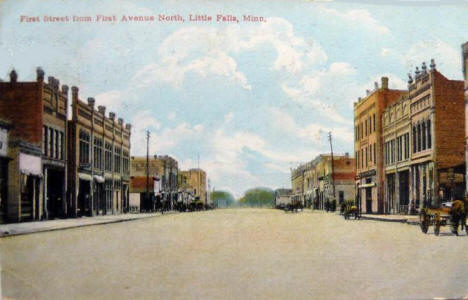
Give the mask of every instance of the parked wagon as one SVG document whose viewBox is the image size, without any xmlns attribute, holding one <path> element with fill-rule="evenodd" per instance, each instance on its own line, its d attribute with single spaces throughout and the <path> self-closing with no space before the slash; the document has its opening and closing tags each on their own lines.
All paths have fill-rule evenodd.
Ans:
<svg viewBox="0 0 468 300">
<path fill-rule="evenodd" d="M 342 203 L 341 202 L 340 212 L 344 217 L 345 219 L 349 219 L 352 217 L 354 217 L 354 219 L 360 219 L 361 215 L 361 214 L 358 208 L 355 204 L 353 200 L 348 200 Z"/>
<path fill-rule="evenodd" d="M 468 236 L 468 229 L 466 225 L 466 219 L 465 206 L 463 200 L 455 200 L 452 202 L 445 203 L 439 208 L 423 208 L 420 213 L 420 223 L 421 231 L 426 234 L 428 231 L 431 225 L 434 227 L 434 233 L 437 237 L 440 233 L 440 228 L 443 226 L 450 225 L 453 233 L 458 235 L 458 227 L 460 226 L 462 231 L 464 228 Z"/>
</svg>

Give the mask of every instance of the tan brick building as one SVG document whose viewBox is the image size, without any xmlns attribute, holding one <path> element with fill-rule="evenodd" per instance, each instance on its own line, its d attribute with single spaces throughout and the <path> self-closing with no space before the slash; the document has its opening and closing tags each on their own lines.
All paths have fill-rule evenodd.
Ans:
<svg viewBox="0 0 468 300">
<path fill-rule="evenodd" d="M 36 81 L 30 82 L 18 82 L 18 74 L 13 70 L 10 74 L 10 82 L 0 82 L 0 118 L 7 121 L 11 124 L 8 146 L 8 183 L 6 188 L 8 196 L 6 201 L 5 214 L 9 222 L 17 222 L 29 220 L 36 220 L 66 216 L 68 213 L 66 203 L 66 170 L 67 148 L 65 143 L 67 131 L 67 117 L 68 87 L 65 85 L 60 89 L 58 80 L 52 77 L 48 77 L 48 83 L 44 82 L 44 71 L 38 67 Z"/>
<path fill-rule="evenodd" d="M 411 137 L 410 100 L 405 93 L 402 97 L 387 107 L 384 111 L 382 117 L 383 134 L 384 164 L 385 179 L 384 194 L 386 207 L 386 211 L 390 213 L 408 213 L 408 208 L 410 196 L 409 190 L 410 180 Z"/>
<path fill-rule="evenodd" d="M 180 171 L 181 174 L 187 178 L 187 184 L 193 191 L 194 196 L 200 200 L 204 204 L 202 205 L 207 205 L 207 183 L 206 172 L 203 170 L 198 168 L 194 168 L 187 171 Z"/>
<path fill-rule="evenodd" d="M 167 155 L 157 155 L 148 157 L 148 165 L 146 156 L 131 156 L 131 181 L 130 192 L 135 203 L 140 201 L 140 209 L 143 211 L 151 211 L 159 208 L 162 202 L 169 201 L 171 204 L 178 200 L 178 161 Z M 148 167 L 148 189 L 150 193 L 148 200 L 146 195 L 147 185 L 147 165 Z"/>
<path fill-rule="evenodd" d="M 321 154 L 311 161 L 301 165 L 297 168 L 292 170 L 291 176 L 292 190 L 292 202 L 299 202 L 308 207 L 312 206 L 317 209 L 324 209 L 326 201 L 336 200 L 337 205 L 343 201 L 355 199 L 355 163 L 354 159 L 347 154 L 338 154 L 333 156 L 333 166 L 330 154 Z M 333 184 L 335 187 L 335 194 L 333 194 Z"/>
<path fill-rule="evenodd" d="M 382 138 L 383 128 L 381 122 L 382 116 L 384 109 L 402 96 L 407 91 L 389 89 L 388 84 L 388 78 L 382 76 L 380 88 L 377 82 L 373 91 L 367 91 L 367 95 L 354 104 L 354 122 L 355 140 L 354 144 L 356 169 L 356 181 L 357 195 L 360 207 L 364 213 L 387 212 L 385 208 L 389 206 L 384 204 L 384 190 L 383 149 Z"/>
<path fill-rule="evenodd" d="M 96 111 L 94 98 L 88 98 L 86 102 L 80 100 L 78 87 L 72 87 L 72 119 L 69 123 L 68 128 L 69 137 L 68 142 L 69 154 L 69 176 L 68 185 L 70 193 L 69 208 L 72 216 L 104 214 L 116 214 L 126 212 L 129 206 L 130 162 L 130 146 L 131 124 L 124 124 L 123 119 L 116 119 L 115 113 L 111 112 L 106 117 L 106 107 L 98 106 Z"/>
<path fill-rule="evenodd" d="M 436 70 L 436 64 L 431 60 L 430 70 L 423 63 L 421 71 L 416 67 L 414 80 L 410 75 L 409 86 L 410 113 L 412 132 L 411 167 L 410 172 L 411 182 L 410 193 L 411 191 L 410 208 L 413 212 L 419 209 L 424 205 L 438 205 L 443 201 L 448 201 L 454 198 L 463 197 L 464 190 L 465 140 L 465 116 L 464 85 L 463 81 L 449 80 Z"/>
</svg>

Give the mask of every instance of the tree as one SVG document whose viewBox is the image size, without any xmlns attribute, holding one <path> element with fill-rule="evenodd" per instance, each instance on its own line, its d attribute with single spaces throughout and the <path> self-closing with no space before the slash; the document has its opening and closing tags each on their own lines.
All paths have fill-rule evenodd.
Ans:
<svg viewBox="0 0 468 300">
<path fill-rule="evenodd" d="M 227 207 L 232 206 L 235 204 L 235 200 L 232 194 L 226 191 L 215 191 L 211 192 L 211 198 L 215 207 Z"/>
<path fill-rule="evenodd" d="M 244 196 L 238 202 L 243 206 L 266 207 L 273 207 L 274 205 L 275 195 L 273 190 L 266 188 L 255 188 L 249 190 L 245 192 Z"/>
</svg>

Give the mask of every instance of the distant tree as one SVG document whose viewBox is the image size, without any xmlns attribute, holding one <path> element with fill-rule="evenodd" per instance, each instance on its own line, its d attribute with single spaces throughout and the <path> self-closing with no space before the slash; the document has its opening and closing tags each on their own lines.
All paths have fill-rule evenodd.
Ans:
<svg viewBox="0 0 468 300">
<path fill-rule="evenodd" d="M 274 205 L 275 195 L 273 190 L 266 188 L 254 188 L 246 191 L 243 197 L 239 199 L 239 203 L 241 206 L 260 207 L 273 207 Z"/>
<path fill-rule="evenodd" d="M 226 191 L 214 191 L 212 192 L 211 193 L 211 198 L 213 202 L 213 204 L 217 207 L 229 207 L 235 205 L 235 200 L 232 194 Z"/>
</svg>

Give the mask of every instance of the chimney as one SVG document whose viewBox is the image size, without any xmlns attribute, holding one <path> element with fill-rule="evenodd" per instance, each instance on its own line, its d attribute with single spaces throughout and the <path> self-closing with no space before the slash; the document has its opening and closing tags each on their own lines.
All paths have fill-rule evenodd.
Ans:
<svg viewBox="0 0 468 300">
<path fill-rule="evenodd" d="M 378 87 L 378 82 L 374 82 L 374 86 L 375 90 L 378 90 L 379 86 Z"/>
<path fill-rule="evenodd" d="M 123 118 L 118 118 L 118 124 L 121 126 L 123 126 L 124 121 Z"/>
<path fill-rule="evenodd" d="M 366 95 L 369 96 L 370 94 L 370 90 L 366 90 Z"/>
<path fill-rule="evenodd" d="M 71 87 L 72 93 L 72 99 L 73 101 L 77 101 L 78 99 L 79 92 L 79 88 L 75 86 L 73 86 Z"/>
<path fill-rule="evenodd" d="M 126 124 L 125 127 L 128 131 L 130 131 L 132 126 L 131 124 Z"/>
<path fill-rule="evenodd" d="M 109 119 L 115 120 L 115 113 L 113 112 L 109 112 Z"/>
<path fill-rule="evenodd" d="M 381 85 L 383 89 L 388 89 L 388 84 L 389 80 L 388 77 L 382 77 L 381 80 Z"/>
<path fill-rule="evenodd" d="M 41 67 L 37 67 L 36 70 L 36 75 L 37 81 L 41 82 L 45 81 L 44 80 L 45 73 Z"/>
<path fill-rule="evenodd" d="M 64 94 L 68 94 L 69 89 L 68 85 L 62 85 L 62 93 Z"/>
<path fill-rule="evenodd" d="M 10 77 L 10 82 L 12 83 L 16 83 L 17 81 L 18 76 L 17 72 L 13 69 L 10 73 L 9 75 Z"/>
<path fill-rule="evenodd" d="M 419 78 L 420 74 L 419 68 L 416 66 L 415 73 L 415 80 L 417 80 Z"/>
<path fill-rule="evenodd" d="M 87 102 L 88 100 L 88 106 L 92 107 L 93 109 L 95 104 L 95 99 L 91 97 L 88 97 Z"/>
<path fill-rule="evenodd" d="M 99 105 L 98 108 L 99 113 L 103 114 L 105 116 L 106 107 L 101 105 Z"/>
<path fill-rule="evenodd" d="M 54 78 L 53 76 L 48 76 L 48 84 L 52 86 L 53 86 Z"/>
</svg>

